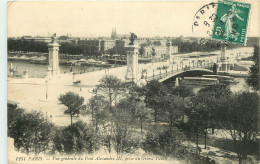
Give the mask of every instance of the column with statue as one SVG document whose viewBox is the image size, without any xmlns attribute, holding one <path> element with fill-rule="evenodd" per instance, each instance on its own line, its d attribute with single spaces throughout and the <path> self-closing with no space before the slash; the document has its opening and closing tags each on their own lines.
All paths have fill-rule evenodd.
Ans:
<svg viewBox="0 0 260 164">
<path fill-rule="evenodd" d="M 170 64 L 171 63 L 173 59 L 172 56 L 172 43 L 169 37 L 168 38 L 166 44 L 166 59 L 169 60 Z"/>
<path fill-rule="evenodd" d="M 56 32 L 52 37 L 52 39 L 50 43 L 48 45 L 49 54 L 48 59 L 48 77 L 51 79 L 57 77 L 59 77 L 60 73 L 59 62 L 59 46 L 60 46 L 57 42 Z"/>
<path fill-rule="evenodd" d="M 130 37 L 130 41 L 129 45 L 126 47 L 127 57 L 127 70 L 126 75 L 125 77 L 126 81 L 132 81 L 136 83 L 139 81 L 138 70 L 138 55 L 139 51 L 138 50 L 138 43 L 136 41 L 137 36 L 133 33 L 132 32 Z"/>
<path fill-rule="evenodd" d="M 227 44 L 225 43 L 221 43 L 221 55 L 220 59 L 221 65 L 221 71 L 223 71 L 227 72 L 228 70 L 228 66 L 226 56 L 226 50 Z"/>
</svg>

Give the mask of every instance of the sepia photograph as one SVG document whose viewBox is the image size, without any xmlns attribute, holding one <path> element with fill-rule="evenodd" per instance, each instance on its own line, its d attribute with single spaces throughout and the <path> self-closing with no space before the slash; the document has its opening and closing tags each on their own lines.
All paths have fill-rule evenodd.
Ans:
<svg viewBox="0 0 260 164">
<path fill-rule="evenodd" d="M 7 1 L 7 48 L 0 60 L 6 60 L 7 90 L 6 102 L 7 132 L 7 159 L 9 164 L 52 164 L 105 163 L 196 164 L 260 164 L 259 154 L 260 143 L 259 104 L 260 93 L 259 74 L 260 0 L 250 0 L 149 1 L 112 1 Z"/>
</svg>

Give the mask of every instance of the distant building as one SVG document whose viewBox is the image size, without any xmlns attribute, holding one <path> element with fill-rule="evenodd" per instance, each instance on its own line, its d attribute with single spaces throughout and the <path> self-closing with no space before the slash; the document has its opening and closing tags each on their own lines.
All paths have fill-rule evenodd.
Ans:
<svg viewBox="0 0 260 164">
<path fill-rule="evenodd" d="M 20 38 L 14 37 L 8 37 L 8 39 L 13 40 L 18 40 Z"/>
<path fill-rule="evenodd" d="M 117 37 L 116 28 L 113 28 L 111 34 L 111 39 L 113 40 L 117 39 Z"/>
<path fill-rule="evenodd" d="M 122 40 L 116 40 L 116 45 L 114 46 L 119 47 L 126 47 L 127 46 L 127 42 L 129 45 L 130 41 L 128 42 L 126 40 L 120 39 Z"/>
<path fill-rule="evenodd" d="M 128 38 L 126 39 L 122 39 L 120 40 L 124 41 L 124 47 L 128 47 L 126 46 L 129 45 L 130 41 Z"/>
<path fill-rule="evenodd" d="M 178 46 L 172 46 L 172 54 L 177 54 L 178 52 Z"/>
<path fill-rule="evenodd" d="M 147 39 L 143 38 L 137 38 L 136 40 L 139 47 L 141 44 L 147 43 Z"/>
<path fill-rule="evenodd" d="M 150 56 L 157 57 L 161 57 L 165 55 L 166 53 L 166 46 L 148 46 L 144 47 L 144 57 L 152 57 Z"/>
<path fill-rule="evenodd" d="M 151 46 L 145 46 L 144 49 L 143 57 L 153 57 L 151 56 L 159 58 L 165 57 L 165 56 L 167 52 L 167 47 L 165 45 L 159 46 L 149 45 Z M 172 46 L 171 55 L 174 54 L 178 53 L 178 46 Z"/>
<path fill-rule="evenodd" d="M 102 40 L 100 44 L 100 50 L 103 51 L 103 52 L 113 48 L 116 46 L 116 40 Z"/>
<path fill-rule="evenodd" d="M 117 34 L 117 39 L 129 39 L 130 38 L 130 34 Z"/>
<path fill-rule="evenodd" d="M 58 38 L 57 42 L 60 43 L 71 43 L 71 41 L 70 37 L 66 36 L 62 36 L 58 37 Z"/>
<path fill-rule="evenodd" d="M 51 38 L 49 37 L 43 37 L 37 36 L 36 38 L 35 36 L 33 40 L 36 42 L 41 42 L 50 43 L 51 42 Z"/>
<path fill-rule="evenodd" d="M 34 37 L 30 36 L 22 36 L 22 38 L 21 39 L 25 41 L 30 41 L 41 42 L 50 43 L 51 42 L 51 38 L 49 37 L 44 37 L 38 36 Z"/>
<path fill-rule="evenodd" d="M 21 39 L 25 41 L 33 41 L 34 38 L 31 36 L 22 36 L 22 38 Z"/>
</svg>

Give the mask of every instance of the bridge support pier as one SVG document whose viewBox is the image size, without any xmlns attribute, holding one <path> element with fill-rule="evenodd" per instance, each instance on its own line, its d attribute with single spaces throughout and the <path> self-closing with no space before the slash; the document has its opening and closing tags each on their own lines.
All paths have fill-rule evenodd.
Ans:
<svg viewBox="0 0 260 164">
<path fill-rule="evenodd" d="M 127 49 L 127 70 L 126 75 L 125 77 L 126 81 L 132 81 L 136 83 L 139 81 L 138 70 L 139 72 L 138 67 L 138 45 L 134 40 L 133 45 L 129 45 L 126 49 Z"/>
</svg>

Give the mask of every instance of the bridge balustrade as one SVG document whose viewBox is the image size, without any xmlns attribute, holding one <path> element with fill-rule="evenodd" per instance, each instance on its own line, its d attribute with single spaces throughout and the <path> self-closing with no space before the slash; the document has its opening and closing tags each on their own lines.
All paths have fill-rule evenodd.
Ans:
<svg viewBox="0 0 260 164">
<path fill-rule="evenodd" d="M 191 66 L 187 67 L 183 67 L 180 69 L 178 69 L 178 64 L 177 66 L 177 70 L 173 70 L 172 68 L 172 70 L 168 72 L 167 69 L 165 73 L 161 73 L 161 70 L 159 74 L 154 74 L 154 73 L 153 71 L 153 75 L 149 77 L 147 77 L 147 81 L 152 80 L 158 80 L 166 77 L 172 74 L 179 72 L 183 72 L 193 70 L 197 70 L 199 68 L 207 69 L 211 70 L 211 67 L 212 69 L 214 63 L 208 63 L 206 66 L 205 62 L 203 66 L 203 64 L 199 65 L 197 65 L 197 68 L 192 67 L 194 68 L 189 67 Z"/>
</svg>

